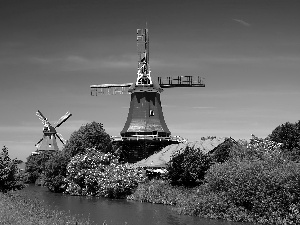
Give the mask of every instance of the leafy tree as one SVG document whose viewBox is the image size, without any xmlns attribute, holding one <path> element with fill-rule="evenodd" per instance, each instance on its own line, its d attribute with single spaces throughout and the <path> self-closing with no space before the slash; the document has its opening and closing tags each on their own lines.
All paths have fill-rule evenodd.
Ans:
<svg viewBox="0 0 300 225">
<path fill-rule="evenodd" d="M 55 152 L 52 156 L 45 164 L 45 177 L 46 185 L 49 189 L 50 191 L 55 192 L 63 192 L 63 186 L 65 182 L 64 181 L 66 176 L 67 166 L 70 160 L 70 157 L 63 151 L 58 151 L 60 152 Z"/>
<path fill-rule="evenodd" d="M 56 192 L 61 192 L 64 190 L 63 187 L 65 183 L 67 168 L 68 163 L 70 162 L 72 157 L 76 156 L 78 154 L 85 154 L 86 149 L 93 148 L 97 149 L 97 151 L 105 153 L 112 151 L 112 145 L 110 137 L 105 131 L 102 124 L 96 122 L 92 122 L 87 124 L 80 127 L 78 131 L 74 131 L 61 152 L 57 152 L 51 158 L 45 165 L 46 169 L 45 173 L 46 179 L 46 185 L 51 191 Z"/>
<path fill-rule="evenodd" d="M 110 137 L 105 131 L 102 124 L 94 121 L 92 122 L 80 127 L 79 130 L 72 133 L 70 138 L 67 142 L 64 148 L 64 151 L 71 157 L 72 157 L 79 153 L 83 153 L 87 148 L 95 148 L 105 153 L 110 152 L 112 149 L 112 144 L 110 138 Z"/>
<path fill-rule="evenodd" d="M 274 141 L 278 143 L 282 143 L 282 144 L 281 148 L 286 151 L 285 152 L 289 153 L 293 160 L 299 160 L 300 158 L 300 119 L 297 123 L 293 123 L 287 122 L 275 128 L 269 136 L 270 140 Z"/>
<path fill-rule="evenodd" d="M 11 160 L 8 154 L 8 147 L 4 146 L 1 153 L 0 154 L 0 191 L 3 192 L 10 191 L 8 190 L 20 189 L 24 187 L 22 183 L 20 180 L 19 172 L 16 161 L 15 160 Z"/>
<path fill-rule="evenodd" d="M 28 157 L 27 158 L 26 166 L 25 167 L 25 171 L 27 176 L 27 180 L 26 182 L 30 183 L 34 183 L 43 173 L 45 169 L 45 164 L 49 159 L 53 153 L 52 151 L 40 151 L 40 153 L 39 154 L 31 155 Z"/>
<path fill-rule="evenodd" d="M 220 144 L 216 147 L 209 153 L 212 157 L 215 162 L 222 163 L 226 161 L 230 158 L 230 154 L 233 149 L 239 145 L 234 139 L 230 138 L 226 138 L 224 142 Z"/>
<path fill-rule="evenodd" d="M 72 195 L 93 195 L 114 198 L 123 198 L 132 193 L 137 186 L 139 182 L 143 182 L 146 178 L 142 170 L 132 168 L 127 164 L 120 164 L 118 158 L 113 154 L 100 152 L 95 149 L 87 149 L 85 153 L 74 156 L 69 163 L 67 167 L 67 171 L 66 188 L 65 193 L 68 193 Z"/>
<path fill-rule="evenodd" d="M 170 161 L 167 166 L 168 173 L 168 177 L 170 180 L 172 185 L 181 185 L 189 187 L 195 186 L 199 184 L 204 178 L 206 172 L 213 163 L 212 158 L 208 154 L 204 154 L 200 149 L 190 148 L 192 147 L 187 146 L 183 152 L 178 152 L 173 155 Z"/>
</svg>

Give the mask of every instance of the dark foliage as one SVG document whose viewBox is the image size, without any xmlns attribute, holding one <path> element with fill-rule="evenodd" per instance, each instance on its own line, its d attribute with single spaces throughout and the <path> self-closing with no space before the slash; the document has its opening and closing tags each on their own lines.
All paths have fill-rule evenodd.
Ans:
<svg viewBox="0 0 300 225">
<path fill-rule="evenodd" d="M 269 136 L 271 140 L 282 144 L 281 148 L 287 153 L 290 155 L 291 159 L 295 161 L 299 161 L 300 159 L 300 119 L 297 123 L 293 123 L 287 122 L 275 128 Z"/>
<path fill-rule="evenodd" d="M 188 146 L 181 152 L 178 152 L 173 155 L 170 161 L 167 166 L 168 174 L 167 176 L 170 180 L 172 185 L 182 185 L 188 187 L 192 187 L 200 184 L 203 179 L 206 172 L 212 164 L 212 159 L 209 155 L 205 154 L 199 149 L 195 149 Z"/>
<path fill-rule="evenodd" d="M 110 137 L 105 131 L 102 124 L 96 122 L 92 122 L 87 124 L 80 127 L 79 130 L 72 133 L 63 150 L 64 150 L 66 154 L 68 154 L 70 158 L 74 156 L 79 153 L 84 153 L 86 148 L 94 148 L 98 149 L 102 152 L 106 153 L 112 151 L 112 145 Z"/>
<path fill-rule="evenodd" d="M 0 192 L 6 192 L 10 190 L 21 189 L 25 186 L 23 184 L 20 180 L 20 175 L 19 170 L 17 166 L 17 161 L 13 160 L 10 159 L 8 152 L 8 147 L 4 146 L 1 153 L 0 154 Z"/>
<path fill-rule="evenodd" d="M 67 169 L 67 165 L 70 160 L 69 156 L 65 154 L 65 152 L 61 151 L 63 152 L 58 152 L 54 153 L 50 159 L 46 162 L 45 167 L 45 177 L 46 185 L 49 189 L 50 190 L 54 192 L 63 192 L 64 179 L 65 179 Z"/>
<path fill-rule="evenodd" d="M 62 192 L 65 190 L 67 169 L 68 164 L 74 156 L 85 153 L 86 149 L 93 148 L 97 149 L 97 151 L 106 153 L 112 151 L 112 146 L 111 142 L 110 137 L 105 131 L 102 124 L 96 122 L 92 122 L 80 127 L 78 131 L 74 131 L 61 152 L 57 152 L 46 162 L 45 167 L 46 185 L 51 191 L 56 192 Z"/>
<path fill-rule="evenodd" d="M 233 149 L 239 145 L 234 139 L 230 138 L 226 138 L 224 142 L 220 144 L 209 153 L 212 157 L 214 161 L 215 162 L 222 163 L 226 161 L 230 158 L 230 153 Z"/>
<path fill-rule="evenodd" d="M 31 156 L 27 157 L 27 161 L 25 164 L 26 180 L 27 178 L 26 182 L 30 183 L 34 183 L 43 173 L 43 172 L 45 169 L 45 165 L 46 163 L 51 157 L 54 153 L 53 151 L 41 151 L 40 154 L 30 155 Z"/>
</svg>

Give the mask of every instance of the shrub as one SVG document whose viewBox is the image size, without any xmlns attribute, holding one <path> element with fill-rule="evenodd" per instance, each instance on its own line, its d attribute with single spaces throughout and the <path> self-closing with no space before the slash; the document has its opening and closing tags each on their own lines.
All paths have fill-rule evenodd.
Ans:
<svg viewBox="0 0 300 225">
<path fill-rule="evenodd" d="M 65 184 L 64 181 L 66 174 L 67 168 L 66 170 L 67 165 L 70 160 L 69 156 L 64 153 L 66 152 L 62 151 L 58 151 L 60 152 L 55 152 L 50 159 L 46 162 L 45 167 L 45 179 L 46 183 L 45 184 L 49 189 L 50 191 L 55 192 L 63 192 L 64 190 L 63 185 Z"/>
<path fill-rule="evenodd" d="M 230 157 L 230 152 L 239 145 L 234 139 L 230 138 L 226 138 L 224 142 L 220 144 L 216 147 L 210 152 L 209 153 L 212 157 L 214 162 L 218 162 L 221 163 L 227 161 Z"/>
<path fill-rule="evenodd" d="M 298 219 L 297 210 L 299 210 L 300 190 L 300 164 L 287 160 L 280 152 L 277 145 L 267 139 L 259 139 L 254 136 L 251 140 L 249 144 L 245 149 L 241 149 L 241 154 L 237 155 L 233 158 L 226 162 L 213 165 L 207 173 L 205 179 L 209 192 L 218 193 L 225 193 L 225 201 L 230 202 L 236 207 L 244 209 L 256 222 L 271 223 L 279 224 L 283 221 L 288 221 L 291 223 L 297 223 Z"/>
<path fill-rule="evenodd" d="M 96 122 L 92 122 L 80 127 L 78 131 L 74 131 L 61 152 L 56 152 L 51 159 L 47 161 L 45 165 L 46 169 L 45 174 L 46 178 L 46 185 L 51 191 L 56 192 L 63 192 L 65 189 L 65 182 L 67 170 L 67 166 L 73 156 L 75 156 L 78 154 L 84 154 L 86 149 L 91 148 L 95 148 L 101 152 L 107 152 L 112 151 L 112 146 L 111 142 L 110 137 L 105 131 L 102 124 Z"/>
<path fill-rule="evenodd" d="M 167 176 L 170 180 L 172 185 L 182 185 L 187 187 L 191 187 L 200 184 L 203 179 L 206 172 L 212 163 L 212 159 L 209 155 L 205 154 L 199 149 L 192 148 L 188 146 L 181 152 L 177 152 L 172 156 L 170 161 L 167 166 L 168 174 Z"/>
<path fill-rule="evenodd" d="M 67 167 L 66 189 L 65 192 L 74 195 L 93 195 L 114 198 L 123 198 L 132 193 L 133 190 L 137 187 L 138 183 L 143 181 L 146 179 L 141 170 L 131 168 L 126 164 L 118 164 L 118 158 L 111 153 L 103 153 L 93 149 L 88 149 L 85 154 L 79 154 L 72 158 Z"/>
<path fill-rule="evenodd" d="M 287 122 L 275 128 L 269 136 L 270 140 L 280 143 L 282 143 L 282 147 L 281 148 L 286 151 L 290 155 L 292 160 L 300 161 L 300 120 L 296 123 L 291 123 Z"/>
<path fill-rule="evenodd" d="M 179 202 L 186 201 L 187 198 L 192 194 L 193 190 L 194 189 L 177 186 L 172 186 L 168 181 L 164 180 L 159 180 L 153 179 L 153 180 L 142 183 L 140 183 L 134 193 L 128 196 L 127 199 L 132 200 L 143 202 L 157 203 L 161 204 L 174 205 L 178 204 Z"/>
<path fill-rule="evenodd" d="M 11 160 L 8 154 L 8 147 L 4 146 L 1 153 L 0 154 L 0 192 L 6 192 L 10 190 L 18 189 L 22 189 L 24 186 L 22 182 L 20 180 L 20 175 L 19 170 L 17 166 L 17 161 L 15 160 Z"/>
<path fill-rule="evenodd" d="M 112 145 L 110 137 L 105 131 L 102 124 L 96 122 L 92 122 L 80 127 L 78 131 L 74 131 L 71 135 L 69 139 L 64 147 L 64 151 L 71 157 L 75 156 L 75 155 L 80 153 L 84 153 L 85 149 L 91 148 L 95 148 L 100 150 L 101 151 L 106 153 L 112 151 Z"/>
<path fill-rule="evenodd" d="M 45 169 L 45 165 L 53 153 L 52 151 L 41 151 L 39 154 L 31 155 L 28 157 L 27 156 L 27 161 L 25 164 L 25 169 L 27 180 L 26 182 L 30 183 L 34 183 L 43 173 Z"/>
</svg>

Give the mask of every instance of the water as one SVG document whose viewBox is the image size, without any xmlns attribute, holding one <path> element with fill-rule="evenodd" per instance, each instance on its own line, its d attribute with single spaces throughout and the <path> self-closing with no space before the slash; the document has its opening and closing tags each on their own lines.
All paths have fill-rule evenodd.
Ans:
<svg viewBox="0 0 300 225">
<path fill-rule="evenodd" d="M 125 200 L 115 200 L 104 198 L 91 197 L 77 196 L 73 196 L 50 192 L 47 188 L 31 185 L 21 191 L 26 193 L 29 198 L 41 200 L 41 202 L 51 209 L 66 211 L 73 215 L 81 215 L 86 218 L 89 218 L 97 224 L 102 225 L 105 220 L 108 225 L 125 225 L 123 224 L 132 225 L 250 225 L 250 223 L 241 223 L 218 220 L 213 220 L 203 219 L 196 217 L 182 215 L 178 215 L 175 211 L 173 211 L 171 206 L 167 206 L 159 204 L 143 203 Z"/>
</svg>

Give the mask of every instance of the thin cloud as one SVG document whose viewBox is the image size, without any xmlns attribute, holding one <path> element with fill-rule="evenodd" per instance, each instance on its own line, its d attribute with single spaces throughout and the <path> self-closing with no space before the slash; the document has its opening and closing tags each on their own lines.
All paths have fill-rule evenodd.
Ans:
<svg viewBox="0 0 300 225">
<path fill-rule="evenodd" d="M 247 27 L 251 26 L 251 24 L 244 21 L 245 20 L 236 19 L 232 19 L 235 21 L 244 26 L 248 26 Z"/>
<path fill-rule="evenodd" d="M 134 67 L 136 63 L 136 57 L 133 57 L 133 55 L 126 55 L 101 58 L 87 58 L 83 56 L 75 55 L 69 55 L 62 57 L 31 57 L 28 59 L 31 63 L 43 65 L 53 65 L 64 70 L 71 71 L 95 69 L 112 68 L 123 68 Z"/>
<path fill-rule="evenodd" d="M 191 108 L 198 109 L 214 109 L 217 107 L 212 107 L 200 106 L 196 106 Z"/>
</svg>

